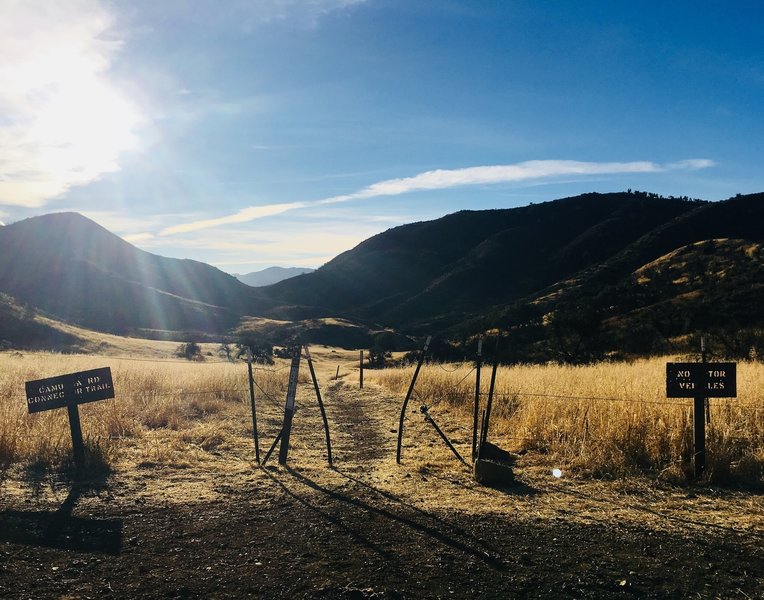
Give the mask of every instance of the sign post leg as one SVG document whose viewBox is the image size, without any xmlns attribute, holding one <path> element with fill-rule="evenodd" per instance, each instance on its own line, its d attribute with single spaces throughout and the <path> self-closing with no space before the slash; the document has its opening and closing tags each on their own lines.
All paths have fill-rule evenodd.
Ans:
<svg viewBox="0 0 764 600">
<path fill-rule="evenodd" d="M 80 468 L 84 466 L 85 458 L 84 446 L 79 415 L 77 404 L 69 403 L 67 407 L 72 440 L 72 447 L 76 466 Z"/>
<path fill-rule="evenodd" d="M 693 419 L 694 421 L 694 472 L 695 478 L 700 478 L 703 474 L 705 470 L 705 440 L 706 408 L 707 402 L 706 398 L 696 397 L 694 401 Z M 707 362 L 707 351 L 706 347 L 705 336 L 701 336 L 701 363 L 705 366 Z M 700 378 L 700 382 L 701 389 L 707 389 L 706 373 L 704 369 Z"/>
<path fill-rule="evenodd" d="M 705 398 L 697 396 L 694 400 L 693 420 L 694 428 L 694 472 L 695 478 L 699 478 L 703 475 L 705 468 Z"/>
</svg>

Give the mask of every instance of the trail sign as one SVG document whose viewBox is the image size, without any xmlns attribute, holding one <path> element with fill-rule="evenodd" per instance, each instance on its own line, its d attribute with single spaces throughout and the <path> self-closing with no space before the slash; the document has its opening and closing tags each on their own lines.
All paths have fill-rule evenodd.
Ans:
<svg viewBox="0 0 764 600">
<path fill-rule="evenodd" d="M 727 362 L 723 363 L 666 363 L 666 394 L 668 398 L 693 398 L 697 397 L 712 398 L 723 398 L 736 397 L 736 363 Z"/>
<path fill-rule="evenodd" d="M 29 414 L 68 406 L 70 404 L 82 404 L 105 399 L 114 398 L 114 391 L 110 367 L 96 369 L 38 380 L 26 382 L 26 395 Z"/>
<path fill-rule="evenodd" d="M 63 375 L 55 377 L 25 382 L 27 404 L 29 413 L 33 413 L 67 407 L 72 440 L 72 445 L 76 463 L 81 467 L 84 463 L 84 447 L 78 409 L 78 405 L 105 399 L 114 398 L 114 388 L 110 368 L 106 367 L 87 371 Z"/>
<path fill-rule="evenodd" d="M 666 363 L 666 394 L 668 398 L 693 398 L 693 457 L 695 476 L 699 477 L 705 472 L 705 429 L 706 419 L 710 419 L 709 398 L 723 398 L 736 397 L 736 363 L 706 363 L 705 339 L 701 338 L 702 363 Z M 704 408 L 707 413 L 704 420 Z"/>
</svg>

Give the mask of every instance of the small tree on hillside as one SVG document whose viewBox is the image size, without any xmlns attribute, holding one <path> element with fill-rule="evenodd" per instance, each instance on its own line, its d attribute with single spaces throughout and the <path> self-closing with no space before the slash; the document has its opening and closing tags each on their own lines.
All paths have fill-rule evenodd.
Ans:
<svg viewBox="0 0 764 600">
<path fill-rule="evenodd" d="M 180 344 L 176 350 L 176 355 L 189 360 L 200 361 L 204 360 L 201 348 L 198 343 L 192 341 L 186 343 Z"/>
</svg>

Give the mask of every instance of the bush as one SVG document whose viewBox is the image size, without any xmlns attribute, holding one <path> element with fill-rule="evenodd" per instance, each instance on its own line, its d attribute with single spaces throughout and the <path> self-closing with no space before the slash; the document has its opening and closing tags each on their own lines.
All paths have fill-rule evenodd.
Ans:
<svg viewBox="0 0 764 600">
<path fill-rule="evenodd" d="M 198 343 L 192 341 L 185 343 L 179 345 L 175 354 L 180 357 L 189 360 L 193 360 L 200 361 L 204 360 L 201 348 Z"/>
</svg>

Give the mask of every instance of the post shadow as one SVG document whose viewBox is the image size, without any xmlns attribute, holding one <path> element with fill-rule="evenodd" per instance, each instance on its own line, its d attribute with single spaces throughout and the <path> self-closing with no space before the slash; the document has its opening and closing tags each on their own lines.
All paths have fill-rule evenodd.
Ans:
<svg viewBox="0 0 764 600">
<path fill-rule="evenodd" d="M 72 516 L 79 499 L 90 491 L 102 489 L 105 485 L 105 480 L 85 480 L 78 475 L 72 482 L 68 496 L 58 509 L 53 511 L 39 510 L 0 510 L 0 542 L 4 542 L 64 550 L 71 550 L 80 552 L 119 555 L 121 551 L 122 541 L 123 521 L 114 519 L 95 519 Z"/>
</svg>

